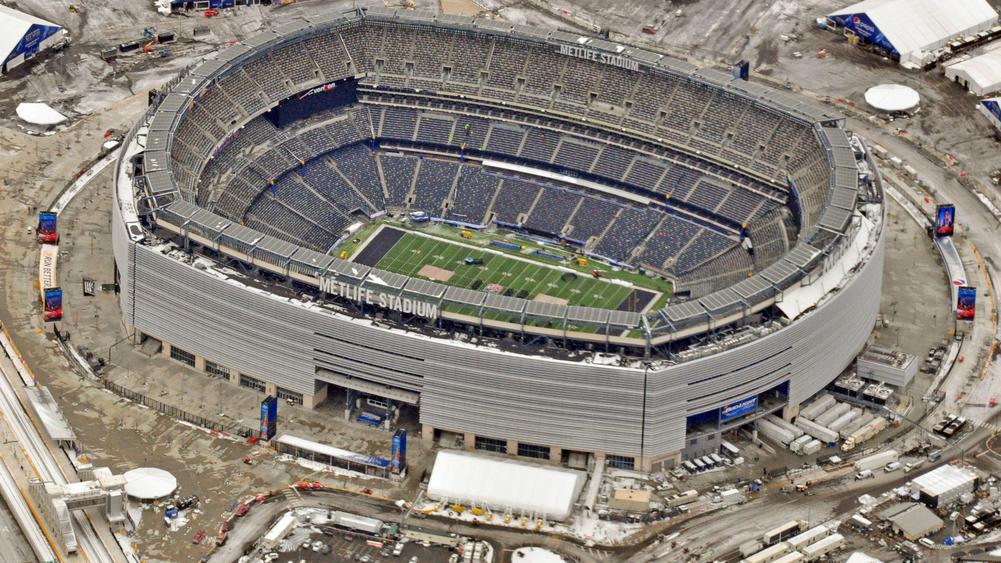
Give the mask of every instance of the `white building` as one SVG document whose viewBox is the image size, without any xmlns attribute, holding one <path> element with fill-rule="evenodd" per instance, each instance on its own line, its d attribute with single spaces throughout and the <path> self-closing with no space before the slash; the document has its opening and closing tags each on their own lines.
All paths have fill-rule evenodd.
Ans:
<svg viewBox="0 0 1001 563">
<path fill-rule="evenodd" d="M 986 0 L 864 0 L 828 14 L 828 19 L 832 21 L 848 35 L 864 43 L 870 44 L 895 59 L 899 59 L 902 66 L 909 68 L 919 68 L 935 59 L 934 51 L 946 46 L 949 41 L 957 37 L 973 34 L 990 29 L 998 19 L 998 14 Z"/>
<path fill-rule="evenodd" d="M 958 83 L 971 92 L 979 96 L 984 96 L 1001 90 L 1001 49 L 995 49 L 986 53 L 950 64 L 945 70 L 945 76 L 949 79 Z"/>
<path fill-rule="evenodd" d="M 944 465 L 914 479 L 911 484 L 912 492 L 918 493 L 922 501 L 934 508 L 944 506 L 956 501 L 965 493 L 974 492 L 980 478 L 973 471 L 952 465 Z"/>
<path fill-rule="evenodd" d="M 573 504 L 583 488 L 585 476 L 582 472 L 456 451 L 440 451 L 437 455 L 428 486 L 428 496 L 434 500 L 487 508 L 495 512 L 510 510 L 516 515 L 521 514 L 563 521 L 569 517 Z"/>
</svg>

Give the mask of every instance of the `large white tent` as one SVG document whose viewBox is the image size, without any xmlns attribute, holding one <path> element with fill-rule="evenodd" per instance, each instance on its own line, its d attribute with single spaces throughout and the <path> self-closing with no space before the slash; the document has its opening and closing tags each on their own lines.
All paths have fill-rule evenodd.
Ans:
<svg viewBox="0 0 1001 563">
<path fill-rule="evenodd" d="M 976 33 L 989 29 L 997 22 L 998 14 L 986 0 L 864 0 L 827 15 L 837 25 L 866 42 L 874 45 L 894 57 L 899 57 L 901 64 L 906 67 L 920 67 L 929 62 L 933 51 L 946 46 L 949 41 L 957 37 Z"/>
<path fill-rule="evenodd" d="M 66 35 L 62 26 L 5 6 L 0 5 L 0 71 L 4 74 L 48 48 L 57 46 L 64 43 Z"/>
<path fill-rule="evenodd" d="M 573 504 L 583 487 L 585 476 L 582 472 L 554 467 L 550 467 L 456 451 L 442 451 L 437 454 L 428 487 L 428 496 L 434 500 L 463 503 L 467 505 L 485 506 L 494 511 L 512 510 L 515 514 L 522 513 L 562 521 L 569 517 Z"/>
<path fill-rule="evenodd" d="M 989 52 L 951 64 L 945 70 L 945 76 L 949 79 L 961 84 L 971 92 L 981 97 L 1001 90 L 1001 48 Z"/>
</svg>

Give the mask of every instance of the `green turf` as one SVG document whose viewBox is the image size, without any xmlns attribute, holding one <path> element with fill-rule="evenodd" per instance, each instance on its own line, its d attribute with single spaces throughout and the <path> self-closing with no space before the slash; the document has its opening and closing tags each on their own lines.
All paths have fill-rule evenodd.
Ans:
<svg viewBox="0 0 1001 563">
<path fill-rule="evenodd" d="M 482 283 L 478 289 L 485 291 L 489 284 L 498 284 L 504 288 L 504 294 L 532 299 L 541 294 L 568 300 L 568 304 L 613 309 L 619 307 L 631 292 L 630 288 L 610 283 L 583 273 L 574 274 L 573 279 L 564 280 L 565 271 L 530 261 L 517 259 L 506 255 L 469 248 L 450 242 L 407 233 L 386 254 L 377 264 L 377 268 L 415 277 L 424 265 L 432 265 L 455 273 L 445 284 L 472 289 L 477 279 Z M 468 265 L 463 261 L 468 257 L 483 259 L 483 265 Z"/>
</svg>

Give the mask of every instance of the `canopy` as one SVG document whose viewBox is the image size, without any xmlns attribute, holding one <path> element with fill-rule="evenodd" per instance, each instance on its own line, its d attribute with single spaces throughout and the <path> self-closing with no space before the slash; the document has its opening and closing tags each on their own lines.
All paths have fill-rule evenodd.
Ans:
<svg viewBox="0 0 1001 563">
<path fill-rule="evenodd" d="M 131 497 L 142 500 L 153 500 L 162 498 L 172 494 L 177 487 L 176 478 L 170 473 L 164 470 L 156 468 L 140 468 L 128 471 L 124 475 L 126 480 L 125 491 Z"/>
<path fill-rule="evenodd" d="M 865 99 L 868 104 L 881 112 L 892 113 L 910 112 L 917 107 L 920 101 L 920 96 L 915 90 L 907 86 L 896 84 L 881 84 L 868 89 L 865 94 Z"/>
<path fill-rule="evenodd" d="M 48 126 L 60 124 L 68 119 L 45 103 L 21 103 L 16 107 L 16 112 L 19 118 L 31 124 Z"/>
<path fill-rule="evenodd" d="M 580 493 L 585 480 L 582 472 L 560 468 L 550 467 L 457 451 L 440 451 L 436 457 L 428 487 L 428 495 L 432 499 L 487 507 L 497 512 L 506 509 L 558 520 L 568 519 L 574 501 Z"/>
</svg>

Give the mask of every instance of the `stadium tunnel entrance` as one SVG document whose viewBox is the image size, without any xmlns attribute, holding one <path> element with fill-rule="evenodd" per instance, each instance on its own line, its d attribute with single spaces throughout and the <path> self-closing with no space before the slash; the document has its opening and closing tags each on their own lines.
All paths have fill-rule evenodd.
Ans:
<svg viewBox="0 0 1001 563">
<path fill-rule="evenodd" d="M 419 396 L 417 392 L 352 377 L 322 368 L 316 368 L 316 378 L 317 396 L 325 397 L 323 404 L 336 410 L 339 406 L 343 408 L 344 420 L 355 421 L 376 428 L 390 430 L 404 426 L 410 433 L 418 430 Z"/>
<path fill-rule="evenodd" d="M 788 407 L 789 391 L 789 382 L 784 382 L 761 393 L 740 398 L 724 406 L 687 417 L 685 449 L 681 452 L 681 460 L 686 461 L 717 453 L 719 453 L 723 436 L 728 433 L 733 433 L 763 417 L 777 412 L 784 418 L 794 415 Z"/>
</svg>

